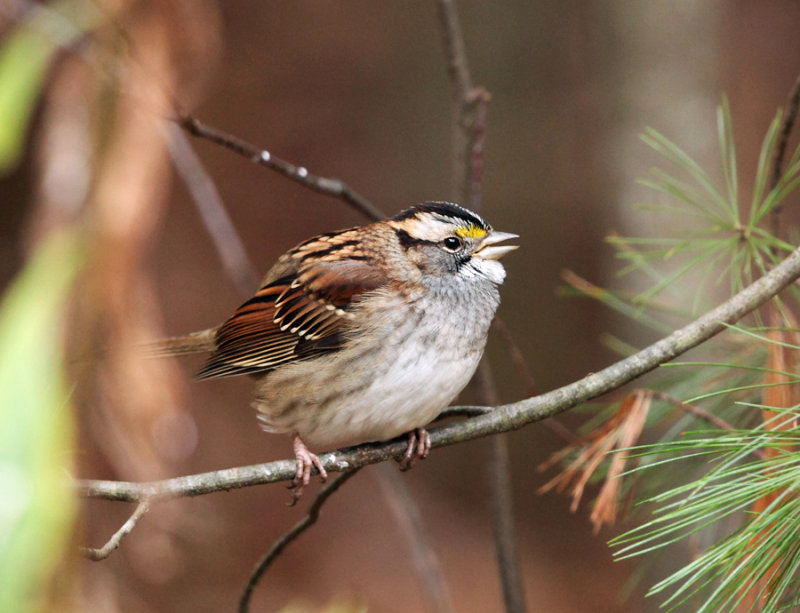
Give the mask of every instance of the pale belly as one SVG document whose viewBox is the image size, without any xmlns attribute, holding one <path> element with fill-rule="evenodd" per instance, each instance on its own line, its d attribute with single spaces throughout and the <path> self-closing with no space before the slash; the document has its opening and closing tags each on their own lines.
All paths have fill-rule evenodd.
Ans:
<svg viewBox="0 0 800 613">
<path fill-rule="evenodd" d="M 365 356 L 363 351 L 342 352 L 307 362 L 296 363 L 269 374 L 258 387 L 254 405 L 259 412 L 259 420 L 266 431 L 298 433 L 310 447 L 320 450 L 372 441 L 384 441 L 428 424 L 447 406 L 468 383 L 478 364 L 485 344 L 485 332 L 475 339 L 459 339 L 464 345 L 443 353 L 415 332 L 415 323 L 409 323 L 407 331 L 401 326 L 394 334 Z"/>
</svg>

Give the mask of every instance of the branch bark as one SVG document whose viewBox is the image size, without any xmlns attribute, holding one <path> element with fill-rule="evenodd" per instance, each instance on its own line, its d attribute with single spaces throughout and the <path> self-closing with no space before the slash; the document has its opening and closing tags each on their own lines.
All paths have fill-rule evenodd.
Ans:
<svg viewBox="0 0 800 613">
<path fill-rule="evenodd" d="M 258 286 L 260 276 L 248 256 L 241 238 L 236 230 L 216 187 L 190 145 L 184 132 L 171 124 L 166 123 L 165 137 L 175 169 L 182 179 L 211 238 L 224 269 L 240 294 L 249 297 Z"/>
<path fill-rule="evenodd" d="M 256 565 L 244 590 L 240 600 L 239 613 L 248 613 L 251 597 L 254 590 L 264 573 L 287 546 L 315 523 L 318 519 L 321 508 L 330 496 L 338 490 L 341 486 L 358 472 L 359 468 L 355 468 L 339 475 L 322 489 L 312 503 L 306 516 L 281 538 L 277 540 L 269 550 Z"/>
<path fill-rule="evenodd" d="M 474 87 L 470 74 L 460 22 L 454 0 L 438 0 L 437 7 L 447 60 L 448 75 L 451 85 L 454 108 L 453 119 L 452 155 L 453 159 L 452 180 L 456 200 L 476 211 L 480 209 L 480 196 L 483 173 L 483 150 L 485 133 L 486 117 L 490 95 L 484 88 Z"/>
<path fill-rule="evenodd" d="M 476 212 L 480 211 L 483 176 L 484 147 L 488 106 L 490 97 L 486 89 L 474 87 L 468 64 L 461 26 L 454 0 L 439 0 L 437 4 L 454 104 L 452 148 L 452 178 L 456 199 Z M 506 437 L 496 437 L 490 442 L 489 485 L 493 529 L 506 613 L 524 613 L 526 608 L 517 552 L 510 473 L 510 456 Z M 492 405 L 498 404 L 498 396 L 488 359 L 483 357 L 474 378 L 480 401 Z M 508 339 L 513 346 L 513 341 L 509 334 Z"/>
<path fill-rule="evenodd" d="M 511 431 L 558 414 L 624 385 L 706 341 L 763 304 L 800 277 L 800 247 L 771 271 L 731 298 L 693 322 L 631 356 L 561 388 L 513 403 L 500 406 L 481 415 L 430 430 L 432 447 L 439 447 L 456 444 L 494 434 Z M 90 480 L 77 481 L 80 496 L 123 501 L 139 501 L 149 497 L 152 501 L 199 495 L 262 484 L 292 480 L 297 466 L 292 459 L 143 483 Z M 321 461 L 328 472 L 340 472 L 402 456 L 407 442 L 398 440 L 387 443 L 371 444 L 321 454 Z"/>
<path fill-rule="evenodd" d="M 800 105 L 800 76 L 798 76 L 790 93 L 784 118 L 779 134 L 773 157 L 773 166 L 770 187 L 774 190 L 783 175 L 783 163 L 790 135 L 795 123 Z M 780 228 L 780 216 L 783 206 L 779 202 L 770 213 L 771 232 L 774 237 L 778 237 Z"/>
<path fill-rule="evenodd" d="M 283 160 L 266 150 L 258 147 L 240 138 L 205 124 L 191 115 L 180 112 L 174 120 L 178 125 L 192 135 L 215 143 L 247 158 L 254 163 L 266 166 L 312 190 L 341 199 L 370 219 L 375 220 L 385 219 L 385 214 L 367 199 L 339 179 L 323 177 L 310 173 L 307 168 L 295 165 Z"/>
<path fill-rule="evenodd" d="M 408 548 L 408 561 L 413 569 L 418 580 L 422 598 L 429 613 L 455 613 L 456 609 L 451 597 L 440 562 L 433 548 L 418 506 L 400 472 L 388 465 L 382 465 L 380 470 L 374 472 L 375 480 L 380 488 L 384 502 L 391 512 L 402 533 L 404 541 Z"/>
<path fill-rule="evenodd" d="M 144 497 L 139 503 L 131 516 L 126 521 L 101 548 L 80 547 L 79 551 L 82 556 L 93 561 L 100 561 L 109 557 L 121 544 L 121 540 L 131 532 L 141 518 L 149 511 L 150 505 L 150 500 Z"/>
</svg>

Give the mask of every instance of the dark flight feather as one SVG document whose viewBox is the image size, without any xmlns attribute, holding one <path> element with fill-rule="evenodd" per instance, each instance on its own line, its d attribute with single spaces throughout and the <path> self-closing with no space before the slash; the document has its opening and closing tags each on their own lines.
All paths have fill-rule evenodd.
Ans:
<svg viewBox="0 0 800 613">
<path fill-rule="evenodd" d="M 387 281 L 383 273 L 360 259 L 345 259 L 330 261 L 315 259 L 316 253 L 312 250 L 305 253 L 304 265 L 295 273 L 286 274 L 262 287 L 253 298 L 241 305 L 235 312 L 218 330 L 215 337 L 215 349 L 197 376 L 201 379 L 236 375 L 265 373 L 281 365 L 335 351 L 341 344 L 340 332 L 352 314 L 350 310 L 355 300 L 364 293 L 378 288 Z M 344 240 L 336 247 L 345 251 L 352 246 L 352 242 Z M 325 256 L 330 254 L 330 244 L 326 244 Z M 308 242 L 297 249 L 302 249 Z"/>
</svg>

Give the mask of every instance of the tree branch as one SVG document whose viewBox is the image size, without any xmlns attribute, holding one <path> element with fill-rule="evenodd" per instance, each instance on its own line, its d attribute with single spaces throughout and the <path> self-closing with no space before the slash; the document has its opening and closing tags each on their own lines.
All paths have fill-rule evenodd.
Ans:
<svg viewBox="0 0 800 613">
<path fill-rule="evenodd" d="M 170 124 L 164 124 L 170 130 L 165 130 L 165 137 L 173 164 L 178 174 L 182 179 L 210 236 L 225 270 L 239 292 L 245 296 L 250 296 L 257 287 L 260 277 L 247 255 L 243 244 L 213 182 L 193 150 L 183 132 Z"/>
<path fill-rule="evenodd" d="M 333 493 L 337 491 L 342 485 L 357 473 L 360 466 L 339 475 L 322 489 L 311 504 L 307 515 L 301 520 L 288 532 L 276 541 L 270 549 L 256 565 L 247 584 L 240 600 L 239 613 L 248 613 L 250 601 L 254 589 L 267 569 L 289 544 L 317 521 L 321 507 Z"/>
<path fill-rule="evenodd" d="M 496 317 L 492 324 L 492 329 L 496 331 L 502 340 L 506 345 L 508 353 L 510 357 L 519 379 L 523 384 L 527 393 L 532 397 L 537 393 L 535 384 L 533 378 L 523 355 L 502 319 Z M 575 434 L 554 417 L 543 421 L 543 425 L 549 429 L 555 434 L 570 444 L 578 439 Z"/>
<path fill-rule="evenodd" d="M 139 503 L 133 513 L 128 519 L 112 536 L 101 548 L 80 547 L 79 554 L 93 561 L 98 561 L 106 559 L 115 550 L 120 546 L 121 540 L 133 530 L 139 520 L 149 511 L 150 505 L 149 499 L 144 498 Z"/>
<path fill-rule="evenodd" d="M 795 122 L 800 104 L 800 77 L 799 75 L 790 93 L 785 116 L 779 135 L 773 158 L 773 169 L 770 184 L 771 188 L 776 187 L 783 173 L 783 162 L 789 138 Z M 780 205 L 775 207 L 778 210 Z"/>
<path fill-rule="evenodd" d="M 800 105 L 800 75 L 795 82 L 790 93 L 786 111 L 774 152 L 772 174 L 769 187 L 773 189 L 778 185 L 783 173 L 783 163 L 790 135 L 795 123 Z M 780 233 L 780 220 L 783 204 L 780 202 L 775 205 L 770 213 L 770 227 L 772 235 L 777 238 Z"/>
<path fill-rule="evenodd" d="M 485 89 L 473 86 L 470 74 L 460 22 L 454 0 L 438 0 L 437 7 L 447 61 L 448 74 L 451 85 L 454 106 L 452 147 L 453 155 L 452 181 L 456 200 L 476 211 L 480 210 L 480 195 L 483 173 L 483 150 L 487 111 L 490 95 Z"/>
<path fill-rule="evenodd" d="M 374 473 L 376 481 L 381 490 L 383 500 L 390 510 L 403 535 L 403 539 L 409 550 L 409 561 L 418 579 L 421 590 L 421 595 L 431 613 L 452 613 L 456 611 L 439 561 L 432 546 L 418 507 L 407 486 L 400 472 L 388 465 L 383 465 Z"/>
<path fill-rule="evenodd" d="M 385 214 L 373 204 L 339 179 L 322 177 L 312 174 L 304 167 L 294 165 L 277 157 L 268 151 L 257 147 L 240 138 L 208 125 L 188 114 L 179 111 L 173 121 L 193 136 L 211 141 L 249 159 L 253 163 L 264 165 L 312 190 L 341 199 L 372 220 L 385 219 Z"/>
<path fill-rule="evenodd" d="M 448 72 L 454 99 L 452 150 L 453 163 L 452 180 L 458 200 L 476 212 L 480 212 L 483 178 L 483 159 L 487 114 L 490 97 L 486 90 L 473 87 L 461 27 L 454 0 L 439 0 L 437 5 L 448 65 Z M 506 437 L 497 437 L 490 442 L 489 482 L 493 529 L 506 613 L 525 613 L 525 603 L 517 552 L 510 478 L 510 457 Z M 474 377 L 480 401 L 491 406 L 498 403 L 498 396 L 488 359 L 484 356 Z M 509 334 L 506 339 L 513 345 L 513 341 Z"/>
<path fill-rule="evenodd" d="M 771 271 L 731 298 L 693 322 L 631 356 L 573 383 L 541 395 L 498 407 L 482 415 L 430 429 L 432 447 L 441 447 L 517 429 L 560 413 L 622 386 L 707 340 L 761 305 L 800 277 L 800 247 Z M 123 501 L 157 500 L 200 495 L 255 485 L 291 480 L 297 472 L 294 459 L 209 472 L 146 483 L 88 480 L 77 481 L 80 496 Z M 400 457 L 406 449 L 406 440 L 397 440 L 388 443 L 370 444 L 321 454 L 321 461 L 328 472 L 339 472 Z"/>
</svg>

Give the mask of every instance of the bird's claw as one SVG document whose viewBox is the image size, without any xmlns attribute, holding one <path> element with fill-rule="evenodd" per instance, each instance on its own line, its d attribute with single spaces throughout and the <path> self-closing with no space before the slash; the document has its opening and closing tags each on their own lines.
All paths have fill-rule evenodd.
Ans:
<svg viewBox="0 0 800 613">
<path fill-rule="evenodd" d="M 289 487 L 292 491 L 292 499 L 288 506 L 294 506 L 300 498 L 305 487 L 309 484 L 311 475 L 312 468 L 316 467 L 319 473 L 321 482 L 327 481 L 327 472 L 323 466 L 319 457 L 309 450 L 298 434 L 296 435 L 293 442 L 296 461 L 296 474 Z"/>
<path fill-rule="evenodd" d="M 406 471 L 412 468 L 418 460 L 427 458 L 431 449 L 430 434 L 423 428 L 417 428 L 408 432 L 408 444 L 405 453 L 399 461 L 401 471 Z"/>
</svg>

